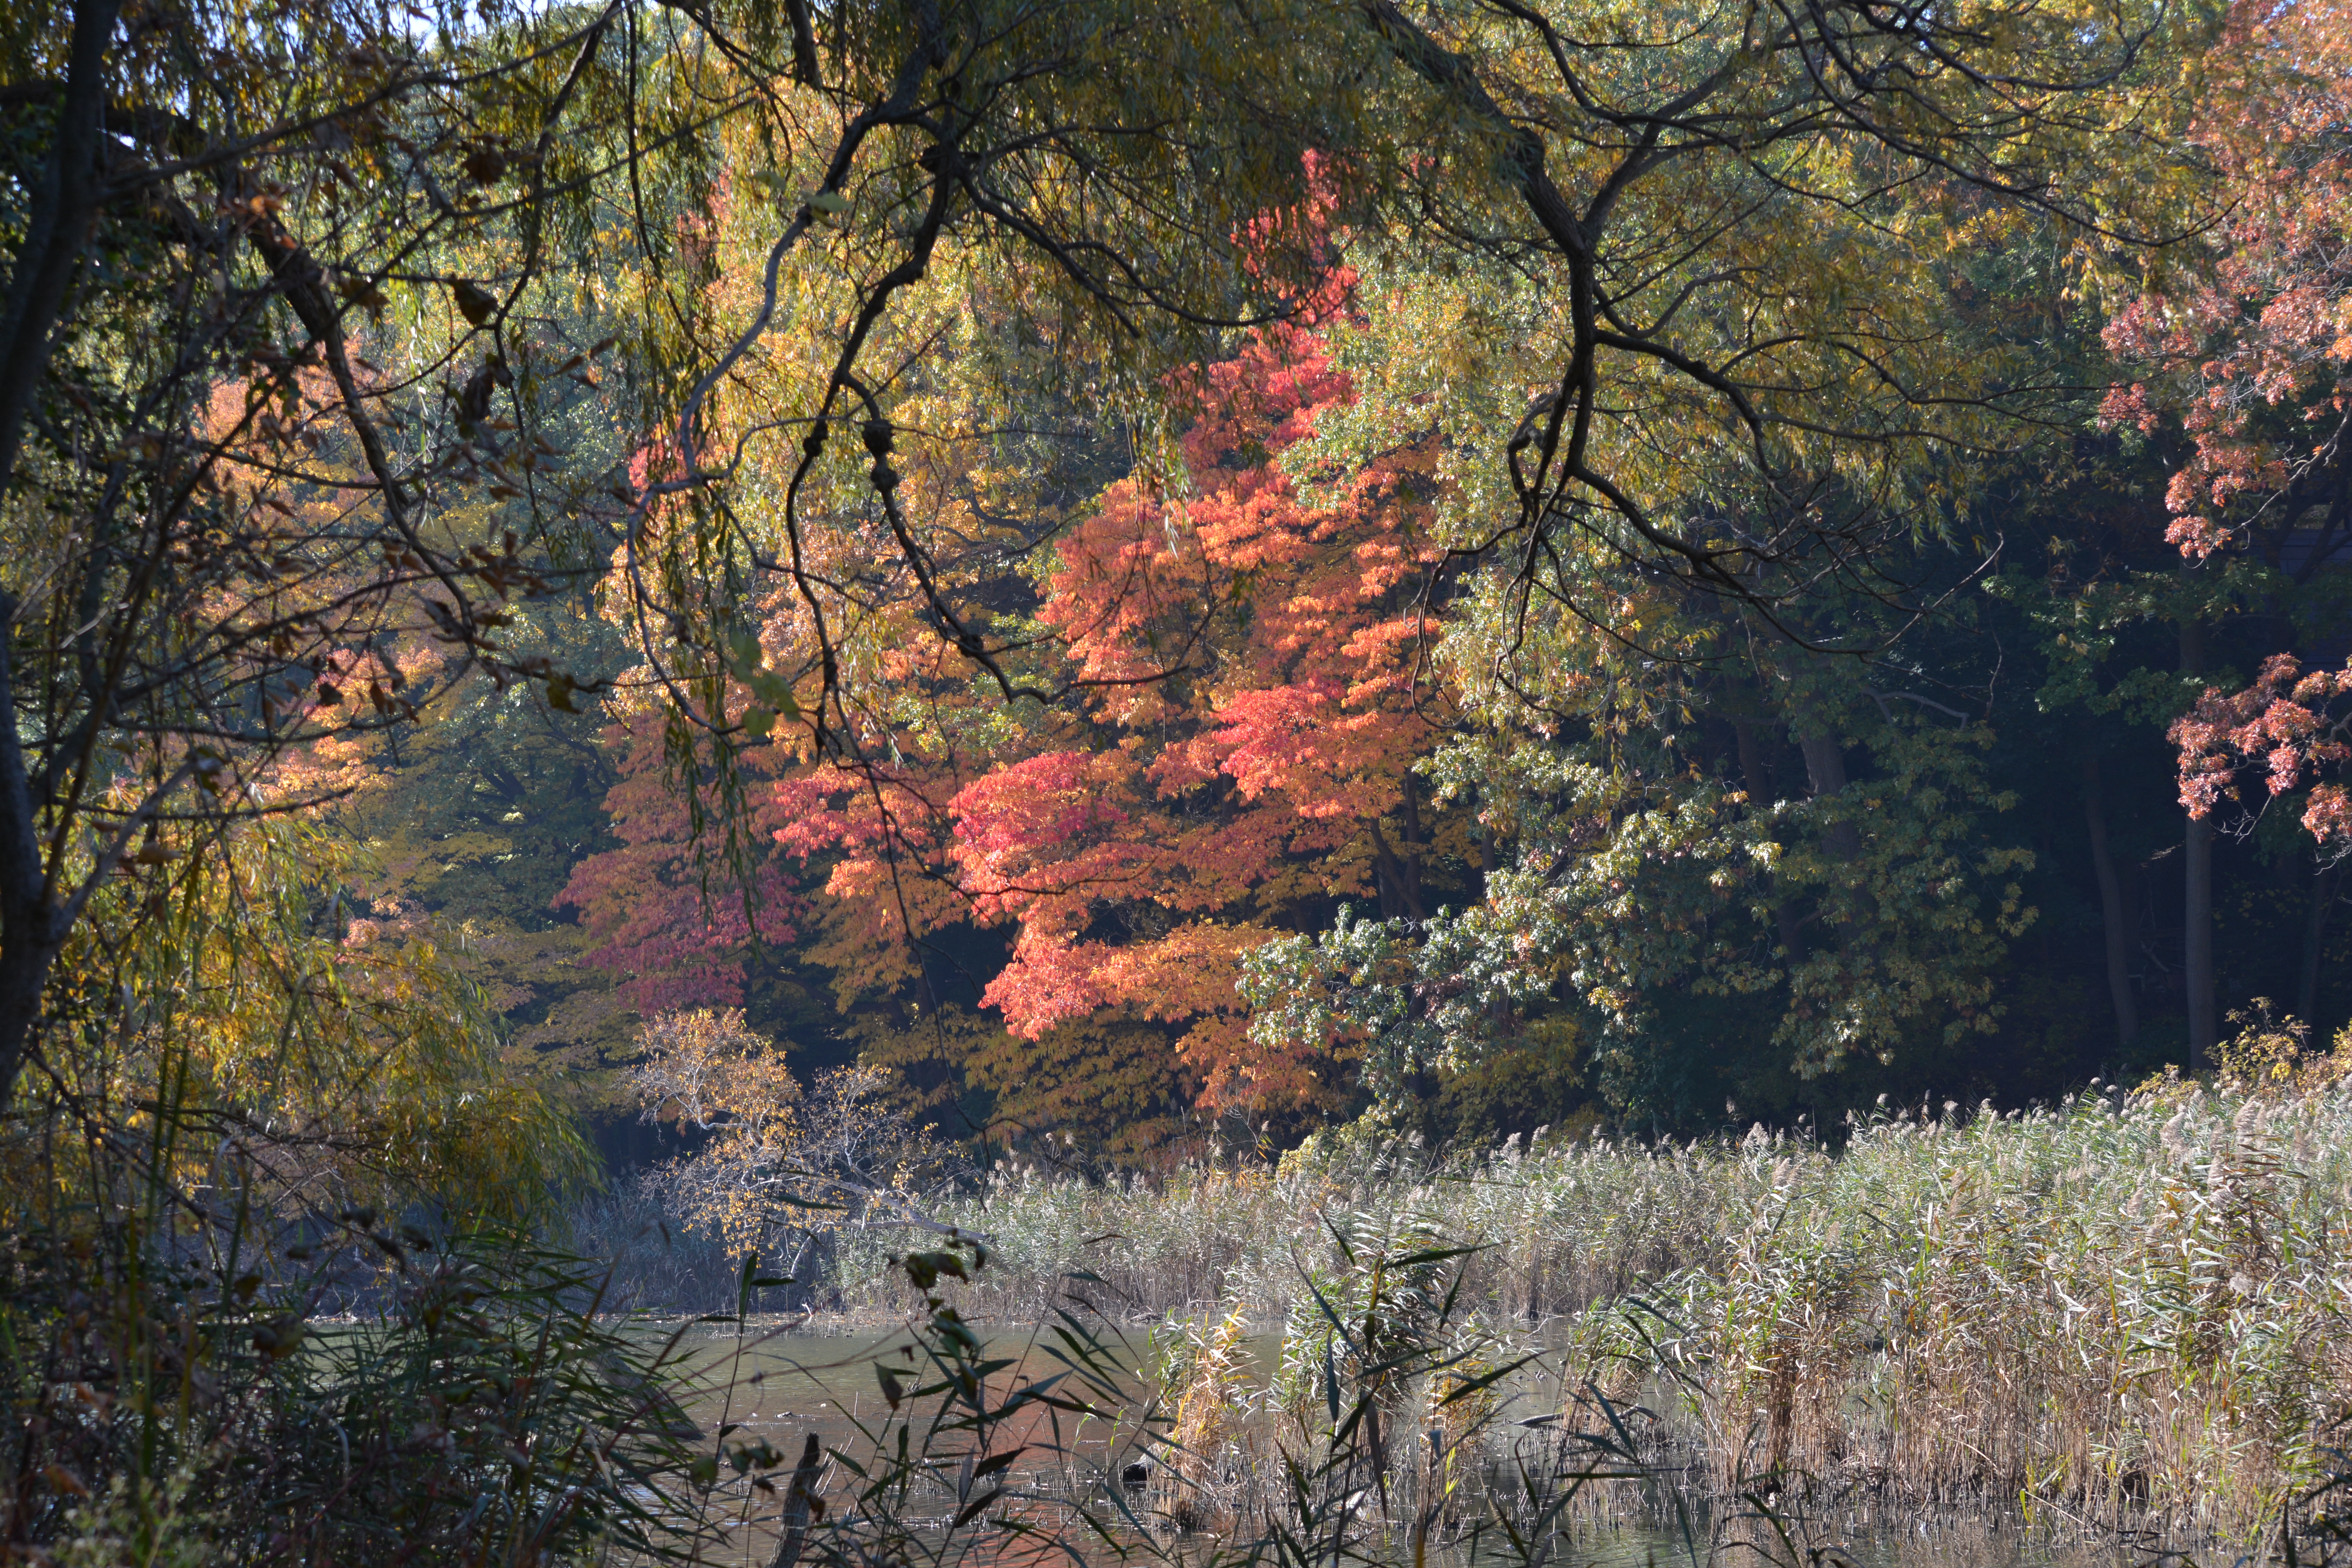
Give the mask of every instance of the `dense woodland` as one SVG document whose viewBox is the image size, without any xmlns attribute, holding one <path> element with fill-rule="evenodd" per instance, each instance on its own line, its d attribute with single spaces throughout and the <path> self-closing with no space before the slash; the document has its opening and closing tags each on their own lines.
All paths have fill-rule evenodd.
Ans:
<svg viewBox="0 0 2352 1568">
<path fill-rule="evenodd" d="M 249 1555 L 319 1561 L 460 1537 L 482 1519 L 400 1479 L 422 1440 L 384 1435 L 383 1540 L 343 1540 L 352 1438 L 284 1390 L 310 1311 L 394 1299 L 347 1268 L 499 1234 L 482 1268 L 527 1300 L 573 1300 L 532 1248 L 578 1193 L 665 1160 L 689 1229 L 758 1238 L 762 1204 L 908 1205 L 1007 1156 L 1105 1178 L 1388 1137 L 1475 1152 L 1536 1132 L 1657 1143 L 1771 1127 L 1833 1146 L 1886 1105 L 2011 1108 L 2261 1060 L 2305 1088 L 2352 1013 L 2352 18 L 2336 0 L 614 0 L 532 7 L 489 0 L 58 0 L 10 7 L 0 41 L 0 1163 L 13 1247 L 8 1548 L 51 1539 L 88 1474 L 163 1477 L 163 1408 L 239 1410 L 288 1521 Z M 502 1562 L 621 1527 L 561 1501 Z M 225 1314 L 242 1361 L 217 1404 L 192 1325 Z M 99 1389 L 74 1449 L 44 1401 Z"/>
<path fill-rule="evenodd" d="M 53 926 L 83 886 L 192 892 L 266 822 L 333 845 L 279 848 L 322 952 L 390 951 L 476 988 L 496 1077 L 592 1127 L 622 1165 L 666 1149 L 626 1085 L 647 1018 L 737 1005 L 803 1077 L 864 1061 L 947 1137 L 1153 1165 L 1221 1140 L 1277 1143 L 1366 1112 L 1443 1139 L 1593 1124 L 1680 1137 L 1760 1119 L 1829 1126 L 1881 1095 L 2021 1104 L 2206 1058 L 2257 1006 L 2329 1036 L 2346 1021 L 2336 731 L 2350 491 L 2340 466 L 2339 18 L 2310 10 L 2124 16 L 1938 43 L 1874 12 L 1836 24 L 1853 83 L 1821 75 L 1808 21 L 1698 12 L 1679 44 L 1610 35 L 1573 56 L 1550 21 L 1468 9 L 1223 18 L 1318 39 L 1278 102 L 1208 66 L 1207 17 L 1017 10 L 988 46 L 953 19 L 843 13 L 813 71 L 782 16 L 771 60 L 715 15 L 481 19 L 317 92 L 393 96 L 349 147 L 297 129 L 215 180 L 212 250 L 174 230 L 194 195 L 98 237 L 124 278 L 64 296 L 20 420 L 17 489 L 62 553 L 18 592 L 50 617 L 16 689 L 38 709 L 22 842 Z M 120 604 L 135 553 L 72 521 L 134 508 L 156 579 Z M 132 366 L 112 337 L 157 310 L 179 357 Z M 176 663 L 142 644 L 196 613 L 204 634 Z M 460 47 L 494 75 L 457 87 L 436 61 Z"/>
</svg>

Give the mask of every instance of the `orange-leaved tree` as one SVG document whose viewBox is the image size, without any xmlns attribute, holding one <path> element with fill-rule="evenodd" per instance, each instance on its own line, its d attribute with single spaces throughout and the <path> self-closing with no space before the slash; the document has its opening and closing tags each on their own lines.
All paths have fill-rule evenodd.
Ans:
<svg viewBox="0 0 2352 1568">
<path fill-rule="evenodd" d="M 1343 303 L 1348 275 L 1339 270 L 1294 321 L 1254 330 L 1236 354 L 1181 387 L 1182 477 L 1171 485 L 1138 473 L 1110 485 L 1022 583 L 1036 637 L 1035 673 L 1074 694 L 1063 712 L 1007 711 L 951 667 L 952 651 L 913 638 L 877 656 L 854 764 L 776 742 L 744 763 L 777 777 L 747 792 L 757 822 L 822 887 L 810 952 L 842 972 L 849 993 L 918 979 L 924 946 L 963 922 L 1005 931 L 1010 952 L 978 996 L 1021 1041 L 1039 1042 L 1056 1030 L 1153 1024 L 1207 1107 L 1271 1109 L 1333 1103 L 1345 1088 L 1341 1063 L 1253 1046 L 1234 984 L 1243 956 L 1276 934 L 1319 924 L 1338 901 L 1374 897 L 1386 913 L 1420 915 L 1436 822 L 1410 770 L 1433 745 L 1444 716 L 1420 676 L 1433 626 L 1431 591 L 1443 559 L 1422 531 L 1434 482 L 1427 447 L 1409 444 L 1342 473 L 1293 472 L 1284 455 L 1352 395 L 1317 327 Z M 569 894 L 603 930 L 677 930 L 643 846 L 688 842 L 686 808 L 656 785 L 668 765 L 648 729 L 630 750 L 631 778 L 611 800 L 629 849 L 583 864 Z M 787 603 L 766 616 L 761 646 L 787 649 L 803 632 Z M 651 976 L 664 957 L 614 946 L 607 954 Z"/>
<path fill-rule="evenodd" d="M 2182 803 L 2198 817 L 2210 816 L 2227 802 L 2241 802 L 2243 775 L 2259 770 L 2263 777 L 2262 806 L 2281 796 L 2304 792 L 2300 823 L 2331 861 L 2352 850 L 2352 792 L 2335 773 L 2352 755 L 2352 717 L 2343 700 L 2352 696 L 2352 671 L 2305 670 L 2294 655 L 2278 654 L 2266 660 L 2254 683 L 2241 692 L 2207 689 L 2191 711 L 2175 721 L 2168 733 L 2180 752 L 2180 792 Z"/>
<path fill-rule="evenodd" d="M 2242 774 L 2264 773 L 2263 800 L 2305 792 L 2300 820 L 2326 858 L 2352 841 L 2352 818 L 2342 786 L 2326 777 L 2347 756 L 2339 706 L 2352 675 L 2311 667 L 2310 644 L 2333 652 L 2345 550 L 2352 536 L 2352 8 L 2336 0 L 2279 8 L 2237 0 L 2206 60 L 2212 84 L 2192 137 L 2224 184 L 2230 213 L 2203 241 L 2160 255 L 2143 290 L 2107 328 L 2108 345 L 2147 374 L 2108 395 L 2105 415 L 2152 435 L 2176 420 L 2189 447 L 2166 496 L 2175 520 L 2166 535 L 2189 562 L 2231 564 L 2279 611 L 2289 647 L 2272 654 L 2246 689 L 2210 688 L 2170 729 L 2180 755 L 2180 802 L 2200 822 L 2239 796 Z"/>
</svg>

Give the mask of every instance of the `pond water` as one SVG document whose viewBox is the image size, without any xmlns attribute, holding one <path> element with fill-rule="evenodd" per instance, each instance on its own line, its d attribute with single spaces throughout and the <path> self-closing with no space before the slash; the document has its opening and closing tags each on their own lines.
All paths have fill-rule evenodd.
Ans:
<svg viewBox="0 0 2352 1568">
<path fill-rule="evenodd" d="M 1877 1501 L 1810 1511 L 1776 1500 L 1777 1523 L 1766 1523 L 1744 1502 L 1719 1506 L 1669 1495 L 1656 1507 L 1615 1517 L 1580 1519 L 1549 1542 L 1543 1568 L 2144 1568 L 2163 1552 L 2071 1528 L 2063 1517 L 2031 1521 L 2014 1509 L 1890 1510 Z M 690 1341 L 704 1375 L 693 1413 L 710 1430 L 730 1426 L 735 1441 L 761 1439 L 794 1457 L 812 1432 L 824 1448 L 856 1456 L 870 1451 L 870 1434 L 886 1410 L 876 1363 L 909 1342 L 906 1331 L 851 1333 L 754 1331 Z M 1047 1492 L 1112 1468 L 1124 1469 L 1137 1456 L 1132 1429 L 1079 1423 L 1074 1429 L 1066 1419 L 1058 1433 L 1042 1427 L 1000 1433 L 998 1447 L 1029 1441 L 1039 1455 L 1063 1455 L 1058 1474 L 1028 1474 L 1017 1464 L 1011 1475 Z M 987 1338 L 983 1357 L 1011 1363 L 990 1380 L 1001 1392 L 1015 1380 L 1047 1377 L 1066 1369 L 1044 1336 L 1026 1333 Z M 765 1563 L 775 1554 L 777 1500 L 747 1492 L 725 1561 Z M 1478 1549 L 1464 1539 L 1431 1543 L 1427 1568 L 1501 1568 L 1518 1560 L 1490 1535 Z M 1113 1346 L 1125 1367 L 1150 1365 L 1149 1331 L 1132 1330 Z M 997 1550 L 953 1552 L 968 1565 L 1041 1560 L 1035 1550 Z M 1160 1537 L 1184 1558 L 1206 1555 L 1208 1537 Z M 955 1507 L 950 1475 L 934 1484 L 941 1525 Z M 1263 1379 L 1276 1341 L 1250 1345 Z M 836 1468 L 828 1477 L 828 1491 L 843 1489 L 852 1480 Z M 1146 1494 L 1136 1489 L 1128 1496 L 1141 1510 Z M 1411 1562 L 1400 1539 L 1395 1558 Z"/>
<path fill-rule="evenodd" d="M 2116 1543 L 2095 1544 L 2077 1536 L 2029 1528 L 2018 1514 L 1989 1510 L 1895 1518 L 1841 1514 L 1811 1521 L 1786 1543 L 1753 1523 L 1716 1531 L 1702 1521 L 1694 1532 L 1696 1562 L 1722 1568 L 1834 1568 L 1844 1563 L 1855 1568 L 2128 1568 L 2147 1563 L 2147 1555 Z M 1552 1561 L 1560 1568 L 1691 1568 L 1694 1545 L 1677 1530 L 1631 1521 L 1584 1525 L 1566 1535 Z M 1694 1501 L 1694 1511 L 1703 1521 L 1709 1510 Z"/>
</svg>

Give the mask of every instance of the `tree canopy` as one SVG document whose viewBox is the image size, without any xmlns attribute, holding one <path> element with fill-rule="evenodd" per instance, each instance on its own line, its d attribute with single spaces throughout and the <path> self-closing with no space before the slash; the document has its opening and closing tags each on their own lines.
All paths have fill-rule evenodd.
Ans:
<svg viewBox="0 0 2352 1568">
<path fill-rule="evenodd" d="M 2276 993 L 2324 1012 L 2343 810 L 2339 279 L 2341 18 L 2327 10 L 1984 0 L 1957 7 L 1160 0 L 646 5 L 551 8 L 55 6 L 11 23 L 0 409 L 11 734 L 0 742 L 0 1085 L 66 1081 L 64 1039 L 133 1005 L 89 976 L 153 950 L 264 855 L 335 952 L 389 941 L 446 986 L 482 985 L 448 1070 L 600 1116 L 624 1110 L 645 1018 L 717 1005 L 827 1067 L 862 1060 L 958 1135 L 1076 1137 L 1134 1158 L 1209 1119 L 1286 1130 L 1360 1112 L 1476 1131 L 1574 1114 L 1690 1129 L 1723 1102 L 1824 1114 L 1885 1086 L 2023 1094 L 2210 1047 L 2222 1005 Z"/>
</svg>

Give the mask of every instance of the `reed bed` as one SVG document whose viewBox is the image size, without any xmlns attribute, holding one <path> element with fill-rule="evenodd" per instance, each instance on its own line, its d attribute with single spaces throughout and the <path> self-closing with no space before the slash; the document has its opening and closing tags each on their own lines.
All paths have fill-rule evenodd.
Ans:
<svg viewBox="0 0 2352 1568">
<path fill-rule="evenodd" d="M 1483 1152 L 1437 1152 L 1359 1135 L 1310 1143 L 1276 1164 L 1212 1163 L 1158 1178 L 1086 1180 L 1002 1164 L 935 1215 L 987 1239 L 988 1267 L 938 1290 L 974 1321 L 1037 1322 L 1076 1296 L 1104 1313 L 1160 1323 L 1162 1391 L 1184 1438 L 1187 1492 L 1231 1513 L 1298 1417 L 1331 1303 L 1347 1294 L 1350 1249 L 1460 1243 L 1458 1314 L 1487 1359 L 1521 1347 L 1545 1358 L 1496 1390 L 1513 1405 L 1493 1429 L 1519 1443 L 1525 1419 L 1590 1428 L 1593 1397 L 1651 1410 L 1644 1462 L 1686 1467 L 1708 1492 L 1732 1496 L 1764 1477 L 1926 1503 L 2021 1502 L 2042 1518 L 2112 1525 L 2158 1521 L 2174 1532 L 2249 1542 L 2344 1464 L 2352 1384 L 2352 1091 L 2271 1080 L 2223 1089 L 2174 1080 L 2017 1114 L 1945 1104 L 1883 1113 L 1850 1127 L 1842 1148 L 1755 1129 L 1746 1138 L 1655 1147 L 1544 1140 Z M 917 1301 L 892 1260 L 911 1242 L 879 1226 L 835 1237 L 822 1305 L 874 1317 L 904 1315 Z"/>
<path fill-rule="evenodd" d="M 1171 1366 L 1169 1397 L 1196 1432 L 1213 1383 L 1245 1449 L 1246 1401 L 1232 1391 L 1235 1322 L 1283 1337 L 1285 1363 L 1347 1236 L 1439 1235 L 1482 1248 L 1462 1264 L 1463 1292 L 1486 1333 L 1511 1331 L 1557 1355 L 1565 1384 L 1659 1410 L 1654 1440 L 1685 1453 L 1715 1493 L 1732 1494 L 1768 1474 L 1930 1501 L 1995 1500 L 2107 1523 L 2160 1519 L 2179 1531 L 2247 1540 L 2342 1463 L 2352 1391 L 2352 1099 L 2343 1088 L 2226 1092 L 2175 1080 L 2137 1094 L 2091 1093 L 2053 1109 L 2006 1114 L 1948 1104 L 1863 1121 L 1839 1150 L 1757 1129 L 1739 1141 L 1642 1149 L 1597 1141 L 1444 1155 L 1402 1144 L 1311 1146 L 1273 1168 L 1204 1166 L 1163 1180 L 1087 1183 L 1007 1166 L 940 1215 L 991 1237 L 992 1265 L 959 1300 L 974 1317 L 1032 1320 L 1072 1289 L 1104 1307 L 1167 1320 L 1217 1353 Z M 841 1249 L 843 1300 L 888 1310 L 886 1235 Z"/>
<path fill-rule="evenodd" d="M 2116 1522 L 2155 1517 L 2191 1531 L 2248 1540 L 2336 1471 L 2352 1408 L 2352 1100 L 2340 1090 L 2225 1095 L 2178 1083 L 2135 1098 L 2092 1096 L 2054 1110 L 2015 1115 L 1923 1115 L 1865 1125 L 1841 1157 L 1755 1146 L 1739 1157 L 1769 1184 L 1727 1217 L 1721 1251 L 1571 1324 L 1568 1342 L 1595 1382 L 1626 1392 L 1669 1374 L 1718 1489 L 1753 1475 L 1795 1472 L 1934 1500 L 1996 1497 Z"/>
<path fill-rule="evenodd" d="M 1597 1141 L 1519 1143 L 1475 1153 L 1428 1151 L 1410 1141 L 1341 1138 L 1311 1142 L 1274 1166 L 1249 1161 L 1192 1165 L 1160 1178 L 1134 1174 L 1093 1181 L 1005 1162 L 935 1214 L 990 1238 L 992 1268 L 958 1300 L 971 1315 L 1023 1322 L 1049 1311 L 1076 1279 L 1102 1308 L 1143 1321 L 1243 1309 L 1255 1320 L 1277 1323 L 1302 1295 L 1302 1280 L 1334 1257 L 1333 1226 L 1346 1222 L 1382 1235 L 1426 1223 L 1481 1249 L 1467 1266 L 1466 1295 L 1492 1320 L 1530 1324 L 1574 1313 L 1716 1256 L 1726 1243 L 1717 1204 L 1761 1197 L 1769 1186 L 1769 1162 L 1721 1158 L 1718 1149 L 1650 1149 Z M 905 1293 L 887 1265 L 898 1237 L 883 1229 L 842 1242 L 837 1295 L 843 1308 L 898 1310 Z"/>
</svg>

